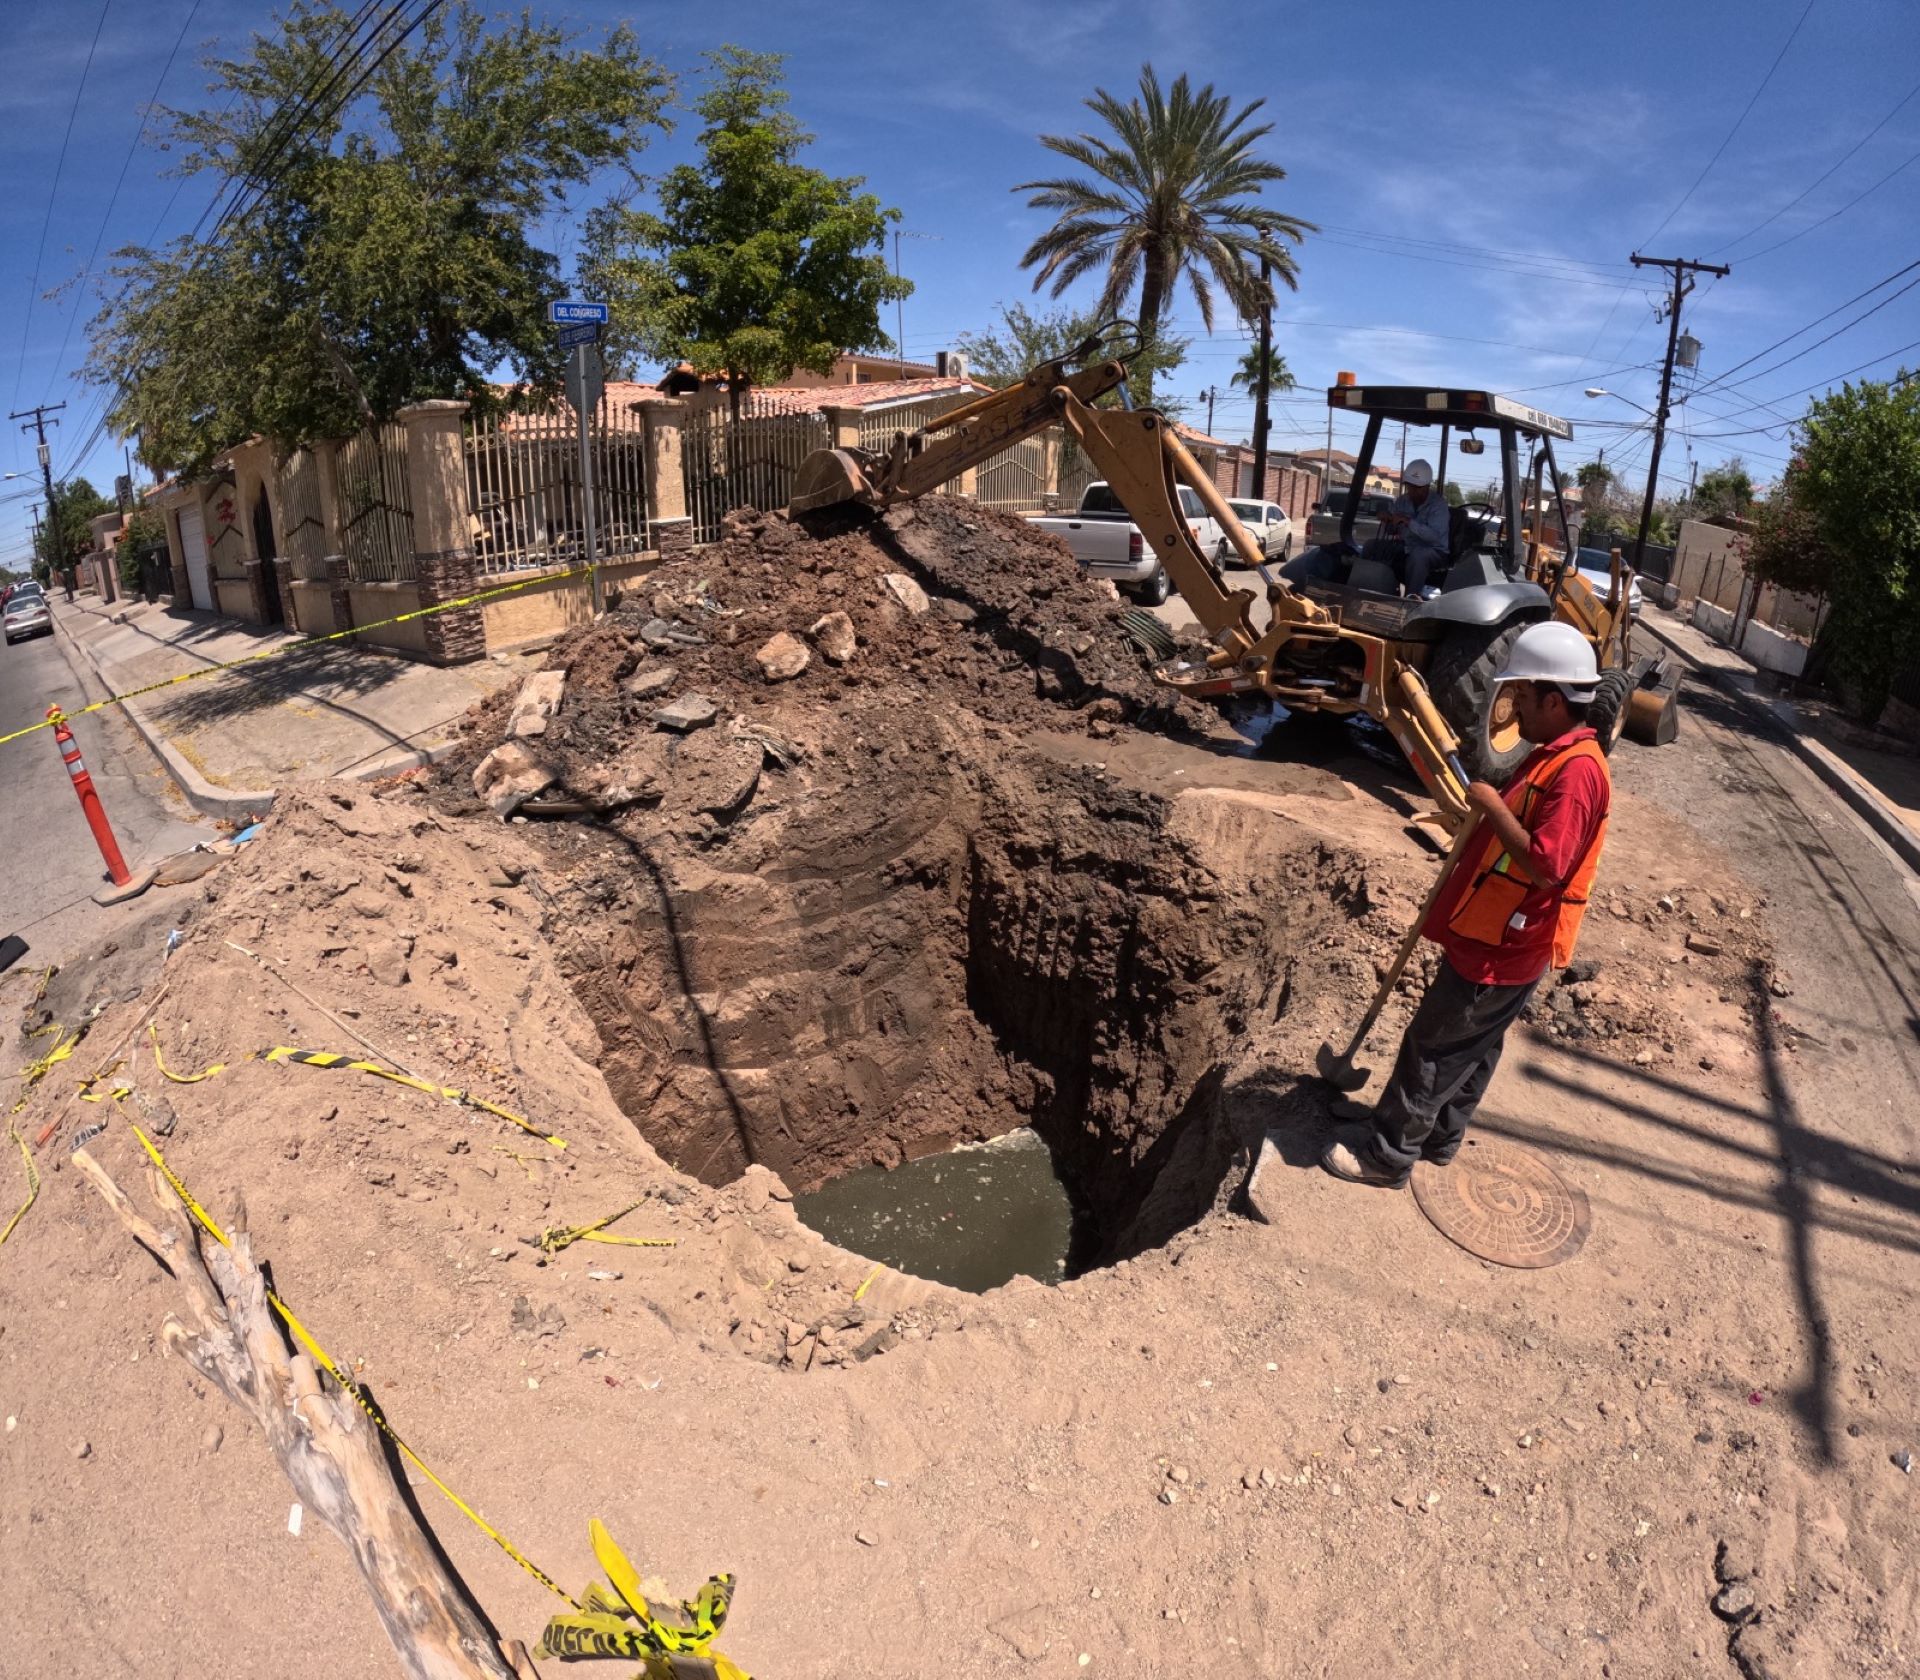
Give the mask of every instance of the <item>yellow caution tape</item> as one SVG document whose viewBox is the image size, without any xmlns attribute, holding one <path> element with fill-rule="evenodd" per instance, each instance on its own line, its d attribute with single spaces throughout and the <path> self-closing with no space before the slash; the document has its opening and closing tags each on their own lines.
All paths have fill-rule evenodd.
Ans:
<svg viewBox="0 0 1920 1680">
<path fill-rule="evenodd" d="M 636 1201 L 618 1211 L 590 1224 L 570 1228 L 550 1227 L 543 1231 L 538 1240 L 538 1248 L 549 1254 L 557 1253 L 576 1241 L 587 1241 L 613 1245 L 648 1247 L 678 1246 L 676 1239 L 638 1238 L 608 1233 L 605 1228 L 642 1205 L 642 1201 Z"/>
<path fill-rule="evenodd" d="M 591 1582 L 578 1600 L 579 1614 L 553 1616 L 532 1656 L 539 1660 L 605 1657 L 641 1660 L 640 1680 L 668 1680 L 681 1671 L 672 1659 L 683 1656 L 704 1660 L 717 1680 L 750 1680 L 743 1670 L 710 1647 L 725 1623 L 735 1588 L 732 1574 L 714 1575 L 694 1598 L 661 1616 L 646 1600 L 637 1572 L 597 1517 L 589 1522 L 594 1551 L 608 1577 L 609 1588 Z"/>
<path fill-rule="evenodd" d="M 483 603 L 535 586 L 555 583 L 585 574 L 594 568 L 584 566 L 539 575 L 363 625 L 313 636 L 244 655 L 237 659 L 189 671 L 96 701 L 63 716 L 68 719 L 112 707 L 166 688 L 210 677 L 244 666 L 390 626 L 406 623 L 436 614 Z M 55 720 L 49 717 L 0 736 L 2 746 L 52 726 Z"/>
<path fill-rule="evenodd" d="M 56 1021 L 24 1035 L 31 1038 L 53 1035 L 57 1042 L 52 1050 L 20 1070 L 21 1094 L 8 1112 L 7 1131 L 20 1150 L 27 1182 L 27 1193 L 23 1202 L 0 1231 L 0 1246 L 4 1244 L 37 1200 L 41 1181 L 30 1147 L 15 1125 L 14 1118 L 26 1107 L 29 1093 L 56 1065 L 69 1059 L 86 1033 L 84 1025 L 69 1038 L 60 1041 L 58 1036 L 63 1029 Z"/>
<path fill-rule="evenodd" d="M 876 1264 L 854 1293 L 854 1302 L 860 1302 L 871 1286 L 886 1268 L 883 1264 Z"/>
<path fill-rule="evenodd" d="M 227 1064 L 216 1062 L 201 1072 L 194 1074 L 179 1074 L 169 1069 L 162 1058 L 156 1022 L 149 1021 L 149 1033 L 157 1069 L 169 1081 L 179 1084 L 197 1083 L 210 1078 L 226 1070 Z"/>
<path fill-rule="evenodd" d="M 267 1300 L 295 1340 L 356 1404 L 402 1456 L 486 1536 L 539 1583 L 577 1608 L 577 1602 L 440 1478 L 397 1433 L 359 1387 L 325 1351 L 271 1288 L 266 1291 Z M 131 1130 L 193 1218 L 223 1247 L 232 1247 L 230 1240 L 183 1183 L 145 1132 L 130 1123 Z"/>
</svg>

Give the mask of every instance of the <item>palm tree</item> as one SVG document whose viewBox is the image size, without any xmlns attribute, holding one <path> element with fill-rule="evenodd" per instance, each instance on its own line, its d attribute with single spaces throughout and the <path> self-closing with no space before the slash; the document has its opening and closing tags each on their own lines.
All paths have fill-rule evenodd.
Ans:
<svg viewBox="0 0 1920 1680">
<path fill-rule="evenodd" d="M 1270 349 L 1267 358 L 1267 374 L 1269 391 L 1275 393 L 1295 389 L 1297 382 L 1287 366 L 1284 356 Z M 1260 366 L 1260 353 L 1257 345 L 1249 348 L 1240 365 L 1230 379 L 1230 386 L 1254 390 L 1258 389 Z"/>
<path fill-rule="evenodd" d="M 1184 73 L 1164 92 L 1150 63 L 1142 68 L 1137 96 L 1123 101 L 1101 88 L 1086 103 L 1112 135 L 1041 136 L 1041 144 L 1091 173 L 1030 181 L 1011 190 L 1032 193 L 1028 207 L 1055 212 L 1055 222 L 1025 251 L 1022 267 L 1038 266 L 1034 290 L 1050 282 L 1055 298 L 1080 277 L 1104 266 L 1106 275 L 1094 312 L 1103 319 L 1120 313 L 1138 281 L 1137 321 L 1144 342 L 1155 342 L 1183 277 L 1208 332 L 1213 328 L 1215 285 L 1239 318 L 1252 321 L 1273 302 L 1273 287 L 1259 265 L 1290 288 L 1297 288 L 1297 266 L 1292 248 L 1314 225 L 1253 202 L 1264 186 L 1285 179 L 1284 168 L 1253 155 L 1253 146 L 1272 131 L 1272 123 L 1249 126 L 1263 99 L 1232 112 L 1230 100 L 1207 84 L 1195 92 Z"/>
</svg>

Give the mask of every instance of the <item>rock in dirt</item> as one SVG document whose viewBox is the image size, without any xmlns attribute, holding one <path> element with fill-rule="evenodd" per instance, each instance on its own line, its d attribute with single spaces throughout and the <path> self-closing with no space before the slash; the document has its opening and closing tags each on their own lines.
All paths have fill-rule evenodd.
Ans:
<svg viewBox="0 0 1920 1680">
<path fill-rule="evenodd" d="M 640 628 L 640 639 L 650 648 L 665 650 L 706 646 L 708 640 L 705 636 L 674 619 L 652 618 Z"/>
<path fill-rule="evenodd" d="M 791 680 L 804 672 L 811 661 L 811 654 L 806 645 L 784 630 L 767 640 L 754 654 L 755 663 L 769 683 Z"/>
<path fill-rule="evenodd" d="M 705 694 L 693 693 L 684 696 L 652 712 L 652 720 L 658 727 L 680 733 L 688 733 L 712 724 L 719 715 L 719 705 Z"/>
<path fill-rule="evenodd" d="M 1687 936 L 1685 943 L 1688 950 L 1697 954 L 1712 956 L 1721 954 L 1724 948 L 1721 941 L 1709 935 L 1698 933 L 1692 933 Z"/>
<path fill-rule="evenodd" d="M 753 739 L 715 733 L 696 736 L 680 744 L 671 761 L 671 784 L 663 807 L 669 814 L 699 812 L 725 819 L 738 814 L 751 800 L 757 788 L 765 757 L 763 746 Z"/>
<path fill-rule="evenodd" d="M 1285 1162 L 1272 1136 L 1263 1137 L 1245 1182 L 1244 1197 L 1247 1211 L 1258 1222 L 1271 1225 L 1277 1223 L 1281 1214 L 1284 1196 Z"/>
<path fill-rule="evenodd" d="M 623 691 L 634 700 L 651 699 L 664 694 L 671 689 L 679 674 L 670 666 L 656 666 L 637 669 L 622 683 Z"/>
<path fill-rule="evenodd" d="M 408 969 L 409 941 L 398 937 L 371 940 L 365 949 L 364 958 L 369 972 L 375 980 L 384 985 L 398 987 L 406 984 L 410 978 Z"/>
<path fill-rule="evenodd" d="M 630 741 L 612 761 L 589 766 L 577 781 L 576 790 L 597 810 L 614 810 L 633 804 L 660 800 L 671 780 L 669 740 L 655 733 Z"/>
<path fill-rule="evenodd" d="M 556 1306 L 548 1304 L 535 1313 L 525 1294 L 514 1298 L 510 1311 L 510 1329 L 515 1336 L 523 1340 L 538 1340 L 556 1337 L 564 1331 L 566 1324 L 564 1317 Z"/>
<path fill-rule="evenodd" d="M 545 735 L 550 720 L 559 707 L 564 693 L 566 678 L 565 670 L 550 670 L 532 674 L 522 686 L 509 714 L 508 732 L 514 739 Z"/>
<path fill-rule="evenodd" d="M 474 792 L 500 817 L 507 818 L 526 801 L 552 784 L 555 779 L 554 773 L 517 742 L 509 741 L 494 749 L 474 768 L 472 782 Z"/>
<path fill-rule="evenodd" d="M 883 585 L 909 613 L 917 616 L 928 612 L 930 603 L 926 593 L 916 581 L 905 574 L 895 572 L 886 574 L 882 578 Z"/>
<path fill-rule="evenodd" d="M 822 616 L 810 626 L 807 633 L 830 664 L 843 665 L 854 656 L 857 644 L 855 629 L 850 616 L 843 611 L 835 611 Z"/>
<path fill-rule="evenodd" d="M 1742 1580 L 1724 1585 L 1712 1600 L 1712 1611 L 1724 1620 L 1737 1623 L 1752 1615 L 1756 1607 L 1756 1596 L 1751 1586 Z"/>
</svg>

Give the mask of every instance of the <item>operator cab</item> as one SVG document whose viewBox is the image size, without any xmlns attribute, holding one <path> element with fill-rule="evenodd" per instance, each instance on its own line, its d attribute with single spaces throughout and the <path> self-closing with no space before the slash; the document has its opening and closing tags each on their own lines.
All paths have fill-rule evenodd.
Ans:
<svg viewBox="0 0 1920 1680">
<path fill-rule="evenodd" d="M 1553 455 L 1553 440 L 1571 441 L 1571 423 L 1493 392 L 1421 387 L 1353 385 L 1328 388 L 1329 407 L 1365 414 L 1367 425 L 1350 484 L 1366 487 L 1386 427 L 1406 428 L 1404 458 L 1419 456 L 1436 462 L 1431 494 L 1444 496 L 1453 452 L 1474 461 L 1486 454 L 1490 438 L 1499 445 L 1497 477 L 1454 462 L 1453 471 L 1476 485 L 1461 505 L 1450 509 L 1448 554 L 1429 571 L 1423 601 L 1406 598 L 1392 564 L 1362 553 L 1370 531 L 1355 532 L 1356 516 L 1366 525 L 1371 494 L 1342 494 L 1339 536 L 1305 552 L 1282 569 L 1287 581 L 1324 605 L 1340 607 L 1348 624 L 1364 620 L 1379 633 L 1419 636 L 1457 618 L 1464 601 L 1437 606 L 1437 599 L 1482 586 L 1536 593 L 1539 586 L 1525 582 L 1525 521 L 1557 532 L 1564 547 L 1568 528 L 1563 482 Z M 1507 519 L 1505 509 L 1527 509 L 1531 521 Z M 1552 503 L 1542 519 L 1542 492 L 1550 485 Z"/>
</svg>

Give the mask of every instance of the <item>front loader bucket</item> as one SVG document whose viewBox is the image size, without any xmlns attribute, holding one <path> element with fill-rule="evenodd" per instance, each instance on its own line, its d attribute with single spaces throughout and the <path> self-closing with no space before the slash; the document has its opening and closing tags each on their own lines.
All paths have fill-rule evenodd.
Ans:
<svg viewBox="0 0 1920 1680">
<path fill-rule="evenodd" d="M 815 450 L 804 459 L 795 477 L 788 506 L 788 514 L 798 514 L 850 501 L 871 501 L 872 489 L 864 473 L 852 454 L 842 449 Z"/>
<path fill-rule="evenodd" d="M 1628 739 L 1644 745 L 1664 745 L 1677 738 L 1679 722 L 1679 685 L 1683 672 L 1670 656 L 1658 662 L 1642 678 L 1640 684 L 1629 697 L 1624 732 Z"/>
</svg>

